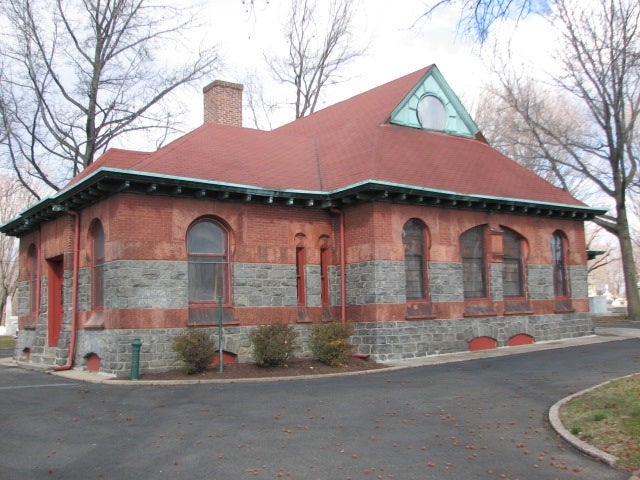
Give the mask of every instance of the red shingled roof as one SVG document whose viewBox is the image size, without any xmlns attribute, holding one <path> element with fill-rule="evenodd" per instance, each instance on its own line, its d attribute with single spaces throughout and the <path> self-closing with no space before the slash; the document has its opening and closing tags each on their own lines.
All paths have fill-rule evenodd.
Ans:
<svg viewBox="0 0 640 480">
<path fill-rule="evenodd" d="M 105 166 L 136 171 L 261 187 L 266 189 L 332 191 L 370 180 L 478 196 L 496 197 L 581 206 L 585 205 L 478 140 L 387 123 L 390 114 L 429 71 L 427 67 L 269 132 L 207 123 L 151 154 L 110 149 L 89 170 Z"/>
</svg>

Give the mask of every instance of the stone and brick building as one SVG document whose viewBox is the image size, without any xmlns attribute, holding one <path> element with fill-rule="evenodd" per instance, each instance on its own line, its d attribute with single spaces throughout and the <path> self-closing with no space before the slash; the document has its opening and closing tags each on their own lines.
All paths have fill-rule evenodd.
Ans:
<svg viewBox="0 0 640 480">
<path fill-rule="evenodd" d="M 603 211 L 591 208 L 492 149 L 436 67 L 430 66 L 276 129 L 261 131 L 241 127 L 241 85 L 218 81 L 204 88 L 205 124 L 153 153 L 110 149 L 57 194 L 41 201 L 1 227 L 3 233 L 20 237 L 20 275 L 17 299 L 20 332 L 16 354 L 22 361 L 65 368 L 77 366 L 124 376 L 129 374 L 133 338 L 142 339 L 141 371 L 165 370 L 176 366 L 170 339 L 188 328 L 207 325 L 215 337 L 219 318 L 223 324 L 223 347 L 229 360 L 250 361 L 248 333 L 254 326 L 278 321 L 297 325 L 303 347 L 310 322 L 353 321 L 356 350 L 381 361 L 592 334 L 587 295 L 587 258 L 583 222 Z"/>
</svg>

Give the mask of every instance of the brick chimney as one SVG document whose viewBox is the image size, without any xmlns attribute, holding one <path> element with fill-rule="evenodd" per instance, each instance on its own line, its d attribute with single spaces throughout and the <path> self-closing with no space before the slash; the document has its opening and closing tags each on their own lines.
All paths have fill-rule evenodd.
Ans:
<svg viewBox="0 0 640 480">
<path fill-rule="evenodd" d="M 242 97 L 243 85 L 224 81 L 216 80 L 203 88 L 204 112 L 204 123 L 209 122 L 233 126 L 242 126 Z"/>
</svg>

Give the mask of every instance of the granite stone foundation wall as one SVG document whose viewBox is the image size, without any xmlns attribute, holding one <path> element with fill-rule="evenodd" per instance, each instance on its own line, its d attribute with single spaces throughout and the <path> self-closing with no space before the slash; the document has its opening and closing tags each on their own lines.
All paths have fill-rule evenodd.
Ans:
<svg viewBox="0 0 640 480">
<path fill-rule="evenodd" d="M 573 313 L 571 314 L 536 315 L 497 317 L 467 318 L 444 320 L 373 322 L 359 322 L 354 325 L 355 331 L 352 340 L 358 353 L 369 354 L 373 358 L 380 361 L 411 359 L 438 354 L 469 351 L 469 341 L 476 337 L 485 336 L 496 339 L 499 346 L 506 346 L 510 337 L 523 333 L 532 336 L 536 342 L 578 337 L 593 334 L 593 327 L 590 315 L 586 313 Z"/>
<path fill-rule="evenodd" d="M 510 337 L 524 333 L 533 337 L 536 342 L 578 337 L 593 334 L 593 327 L 589 314 L 559 314 L 440 320 L 377 322 L 358 322 L 354 324 L 353 344 L 357 353 L 367 354 L 377 361 L 388 361 L 414 359 L 430 355 L 469 351 L 469 340 L 482 336 L 496 338 L 499 347 L 507 346 Z M 135 339 L 141 339 L 140 372 L 157 372 L 170 370 L 180 366 L 172 346 L 173 339 L 186 329 L 157 329 L 153 330 L 125 330 L 81 331 L 78 336 L 76 365 L 82 367 L 90 353 L 97 354 L 101 360 L 101 371 L 121 377 L 130 376 L 132 344 Z M 235 354 L 240 362 L 252 361 L 249 334 L 254 327 L 230 326 L 223 329 L 223 350 Z M 308 345 L 310 325 L 293 325 L 297 332 L 299 349 L 296 356 L 306 357 L 311 355 Z M 217 328 L 208 328 L 216 348 L 218 344 Z"/>
<path fill-rule="evenodd" d="M 88 355 L 94 354 L 100 357 L 100 371 L 120 377 L 128 377 L 131 372 L 132 345 L 134 340 L 138 339 L 142 342 L 139 363 L 140 372 L 162 372 L 181 367 L 173 349 L 173 339 L 188 329 L 127 330 L 82 330 L 78 334 L 75 365 L 81 368 L 86 367 Z M 239 362 L 252 362 L 252 352 L 250 338 L 250 332 L 257 327 L 228 326 L 223 328 L 223 350 L 236 355 Z M 309 327 L 305 325 L 293 325 L 298 335 L 299 350 L 295 354 L 300 357 L 305 357 L 311 355 L 308 347 Z M 218 327 L 205 328 L 210 334 L 216 350 L 218 349 Z"/>
</svg>

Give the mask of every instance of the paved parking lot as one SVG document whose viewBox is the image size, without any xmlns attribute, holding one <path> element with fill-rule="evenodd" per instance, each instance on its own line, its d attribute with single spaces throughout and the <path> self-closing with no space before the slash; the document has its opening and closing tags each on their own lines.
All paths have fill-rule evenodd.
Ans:
<svg viewBox="0 0 640 480">
<path fill-rule="evenodd" d="M 572 449 L 550 429 L 547 420 L 548 407 L 564 396 L 615 377 L 640 371 L 640 338 L 630 339 L 403 369 L 369 375 L 283 382 L 157 386 L 96 384 L 16 368 L 0 367 L 0 479 L 160 479 L 435 479 L 626 479 L 629 475 L 596 462 Z"/>
</svg>

